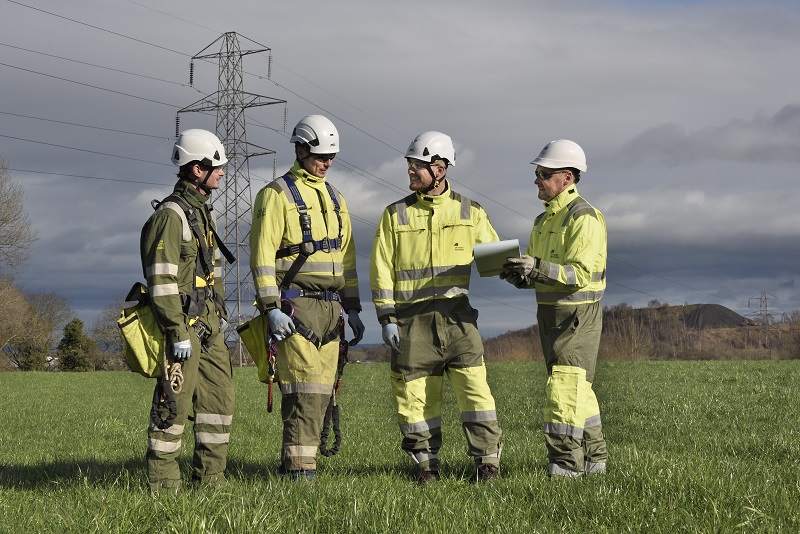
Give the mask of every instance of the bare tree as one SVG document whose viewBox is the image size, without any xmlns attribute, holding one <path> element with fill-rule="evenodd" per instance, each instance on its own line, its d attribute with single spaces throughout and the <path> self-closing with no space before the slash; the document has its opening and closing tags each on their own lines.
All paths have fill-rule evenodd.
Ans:
<svg viewBox="0 0 800 534">
<path fill-rule="evenodd" d="M 110 304 L 103 310 L 92 324 L 89 332 L 90 336 L 98 346 L 98 359 L 96 363 L 96 368 L 102 370 L 120 370 L 126 368 L 123 340 L 117 322 L 125 302 L 126 293 L 122 292 L 115 296 Z"/>
<path fill-rule="evenodd" d="M 53 331 L 39 318 L 31 304 L 19 289 L 14 286 L 10 277 L 0 277 L 0 352 L 6 356 L 12 367 L 21 370 L 43 370 L 52 343 L 55 338 Z"/>
<path fill-rule="evenodd" d="M 24 190 L 22 186 L 12 181 L 5 161 L 0 160 L 0 268 L 4 267 L 12 272 L 21 266 L 29 258 L 32 246 L 38 238 L 37 232 L 31 226 L 28 214 L 24 210 Z"/>
<path fill-rule="evenodd" d="M 54 342 L 63 330 L 64 326 L 76 316 L 71 308 L 67 299 L 58 293 L 54 292 L 45 292 L 41 291 L 29 293 L 26 296 L 34 312 L 37 316 L 47 328 L 49 333 L 51 342 Z"/>
</svg>

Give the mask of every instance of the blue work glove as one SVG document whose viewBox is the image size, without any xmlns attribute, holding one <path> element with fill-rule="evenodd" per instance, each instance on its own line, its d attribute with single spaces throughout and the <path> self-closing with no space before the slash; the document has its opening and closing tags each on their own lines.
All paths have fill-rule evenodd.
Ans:
<svg viewBox="0 0 800 534">
<path fill-rule="evenodd" d="M 354 346 L 362 340 L 365 329 L 365 327 L 362 321 L 359 316 L 359 310 L 352 309 L 347 312 L 348 318 L 348 323 L 355 337 L 349 342 L 349 346 Z"/>
<path fill-rule="evenodd" d="M 187 360 L 191 357 L 192 353 L 192 346 L 190 340 L 185 340 L 173 343 L 173 356 L 176 362 L 182 362 Z"/>
<path fill-rule="evenodd" d="M 386 323 L 382 328 L 382 335 L 384 343 L 392 348 L 396 352 L 400 353 L 400 338 L 399 331 L 398 327 L 396 323 Z"/>
<path fill-rule="evenodd" d="M 291 318 L 279 309 L 275 308 L 268 312 L 268 318 L 270 330 L 271 333 L 276 340 L 284 340 L 296 332 L 296 328 Z"/>
</svg>

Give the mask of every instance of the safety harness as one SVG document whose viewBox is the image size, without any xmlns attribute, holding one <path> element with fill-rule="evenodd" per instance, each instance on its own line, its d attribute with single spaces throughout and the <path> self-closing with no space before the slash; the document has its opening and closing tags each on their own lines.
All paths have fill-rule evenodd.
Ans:
<svg viewBox="0 0 800 534">
<path fill-rule="evenodd" d="M 338 238 L 332 239 L 326 237 L 320 240 L 313 240 L 311 229 L 311 219 L 308 214 L 307 207 L 293 179 L 287 174 L 282 177 L 291 193 L 298 210 L 303 239 L 301 243 L 289 245 L 280 249 L 276 253 L 276 260 L 293 255 L 299 255 L 286 273 L 281 284 L 281 290 L 286 291 L 288 287 L 307 260 L 309 256 L 318 251 L 328 252 L 341 249 L 342 241 L 342 221 L 340 212 L 341 208 L 336 194 L 331 185 L 326 182 L 326 187 L 333 203 L 339 226 Z M 286 296 L 282 294 L 282 298 L 293 298 L 290 296 Z M 338 300 L 338 294 L 336 299 L 323 299 L 326 300 Z M 294 295 L 298 296 L 309 296 L 307 295 Z"/>
<path fill-rule="evenodd" d="M 311 228 L 311 218 L 308 213 L 307 207 L 291 175 L 287 173 L 282 178 L 290 192 L 298 211 L 303 242 L 286 246 L 276 251 L 276 260 L 297 254 L 297 257 L 283 277 L 280 287 L 281 291 L 281 308 L 288 316 L 293 317 L 293 307 L 289 299 L 302 297 L 328 301 L 335 301 L 340 302 L 340 295 L 335 291 L 323 290 L 289 289 L 291 283 L 307 260 L 309 256 L 318 251 L 329 253 L 334 250 L 340 250 L 342 243 L 342 228 L 341 207 L 336 193 L 331 185 L 326 182 L 325 184 L 333 204 L 338 223 L 338 236 L 334 238 L 313 239 Z M 299 321 L 293 318 L 297 332 L 318 348 L 337 338 L 339 332 L 336 328 L 321 337 Z"/>
<path fill-rule="evenodd" d="M 216 299 L 217 295 L 213 288 L 213 251 L 201 229 L 196 210 L 177 195 L 170 195 L 161 201 L 154 200 L 150 203 L 154 210 L 166 208 L 170 201 L 182 209 L 182 214 L 200 248 L 197 258 L 192 292 L 180 294 L 182 307 L 200 340 L 202 351 L 206 352 L 214 340 L 207 336 L 208 332 L 206 326 L 197 319 L 203 311 L 206 298 Z M 163 430 L 171 426 L 177 414 L 175 394 L 180 393 L 184 381 L 180 362 L 170 363 L 165 352 L 163 364 L 163 376 L 155 388 L 151 413 L 151 418 L 156 427 Z M 212 225 L 208 224 L 210 231 L 220 251 L 229 263 L 234 263 L 236 259 L 219 237 Z M 210 211 L 214 208 L 206 203 L 205 207 L 207 220 L 211 219 Z M 206 285 L 198 287 L 197 279 L 205 281 Z M 166 418 L 161 415 L 168 411 Z M 224 307 L 224 302 L 218 303 Z"/>
<path fill-rule="evenodd" d="M 290 299 L 301 298 L 312 298 L 320 300 L 342 302 L 337 291 L 324 290 L 289 289 L 290 285 L 305 263 L 310 255 L 318 251 L 329 253 L 334 250 L 341 250 L 342 242 L 342 228 L 341 207 L 335 191 L 329 183 L 325 184 L 333 204 L 339 229 L 337 238 L 325 238 L 314 241 L 311 229 L 311 218 L 308 213 L 307 207 L 293 179 L 288 173 L 282 177 L 297 207 L 303 239 L 301 243 L 288 245 L 276 251 L 276 260 L 297 254 L 297 257 L 285 274 L 280 284 L 281 296 L 281 310 L 292 318 L 297 332 L 318 348 L 339 337 L 339 356 L 337 368 L 337 379 L 326 414 L 321 439 L 320 452 L 327 457 L 337 453 L 341 442 L 341 435 L 339 425 L 339 407 L 336 401 L 336 395 L 340 386 L 343 369 L 348 360 L 348 351 L 349 345 L 345 338 L 344 320 L 342 311 L 336 328 L 321 337 L 294 317 L 294 307 Z M 267 410 L 271 413 L 273 406 L 273 386 L 278 354 L 277 343 L 274 337 L 270 336 L 268 355 L 268 397 Z M 328 434 L 332 422 L 335 437 L 333 447 L 327 448 Z"/>
</svg>

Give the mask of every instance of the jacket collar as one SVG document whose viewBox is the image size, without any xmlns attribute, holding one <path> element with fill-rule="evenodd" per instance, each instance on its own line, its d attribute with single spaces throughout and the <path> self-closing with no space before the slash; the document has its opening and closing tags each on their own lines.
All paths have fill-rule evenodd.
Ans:
<svg viewBox="0 0 800 534">
<path fill-rule="evenodd" d="M 176 184 L 173 192 L 186 200 L 192 207 L 201 208 L 205 203 L 210 203 L 211 197 L 211 192 L 207 195 L 203 195 L 184 180 L 179 180 Z"/>
<path fill-rule="evenodd" d="M 577 187 L 573 184 L 558 195 L 553 199 L 543 204 L 548 213 L 554 213 L 559 211 L 566 206 L 572 201 L 579 196 L 578 194 Z"/>
<path fill-rule="evenodd" d="M 295 161 L 289 172 L 304 183 L 312 187 L 321 187 L 326 181 L 325 177 L 318 177 L 308 172 L 302 167 L 298 161 Z"/>
<path fill-rule="evenodd" d="M 428 207 L 437 207 L 448 201 L 452 195 L 452 192 L 449 186 L 449 181 L 445 180 L 445 188 L 441 194 L 436 196 L 433 196 L 419 192 L 416 192 L 417 201 Z"/>
</svg>

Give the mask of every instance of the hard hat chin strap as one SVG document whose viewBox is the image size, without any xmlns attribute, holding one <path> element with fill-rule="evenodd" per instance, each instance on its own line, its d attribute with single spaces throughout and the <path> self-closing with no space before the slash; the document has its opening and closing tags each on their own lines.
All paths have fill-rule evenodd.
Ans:
<svg viewBox="0 0 800 534">
<path fill-rule="evenodd" d="M 440 185 L 440 179 L 436 177 L 436 176 L 430 163 L 426 163 L 426 167 L 428 171 L 432 178 L 431 185 L 420 191 L 424 194 L 427 194 L 436 188 Z"/>
</svg>

